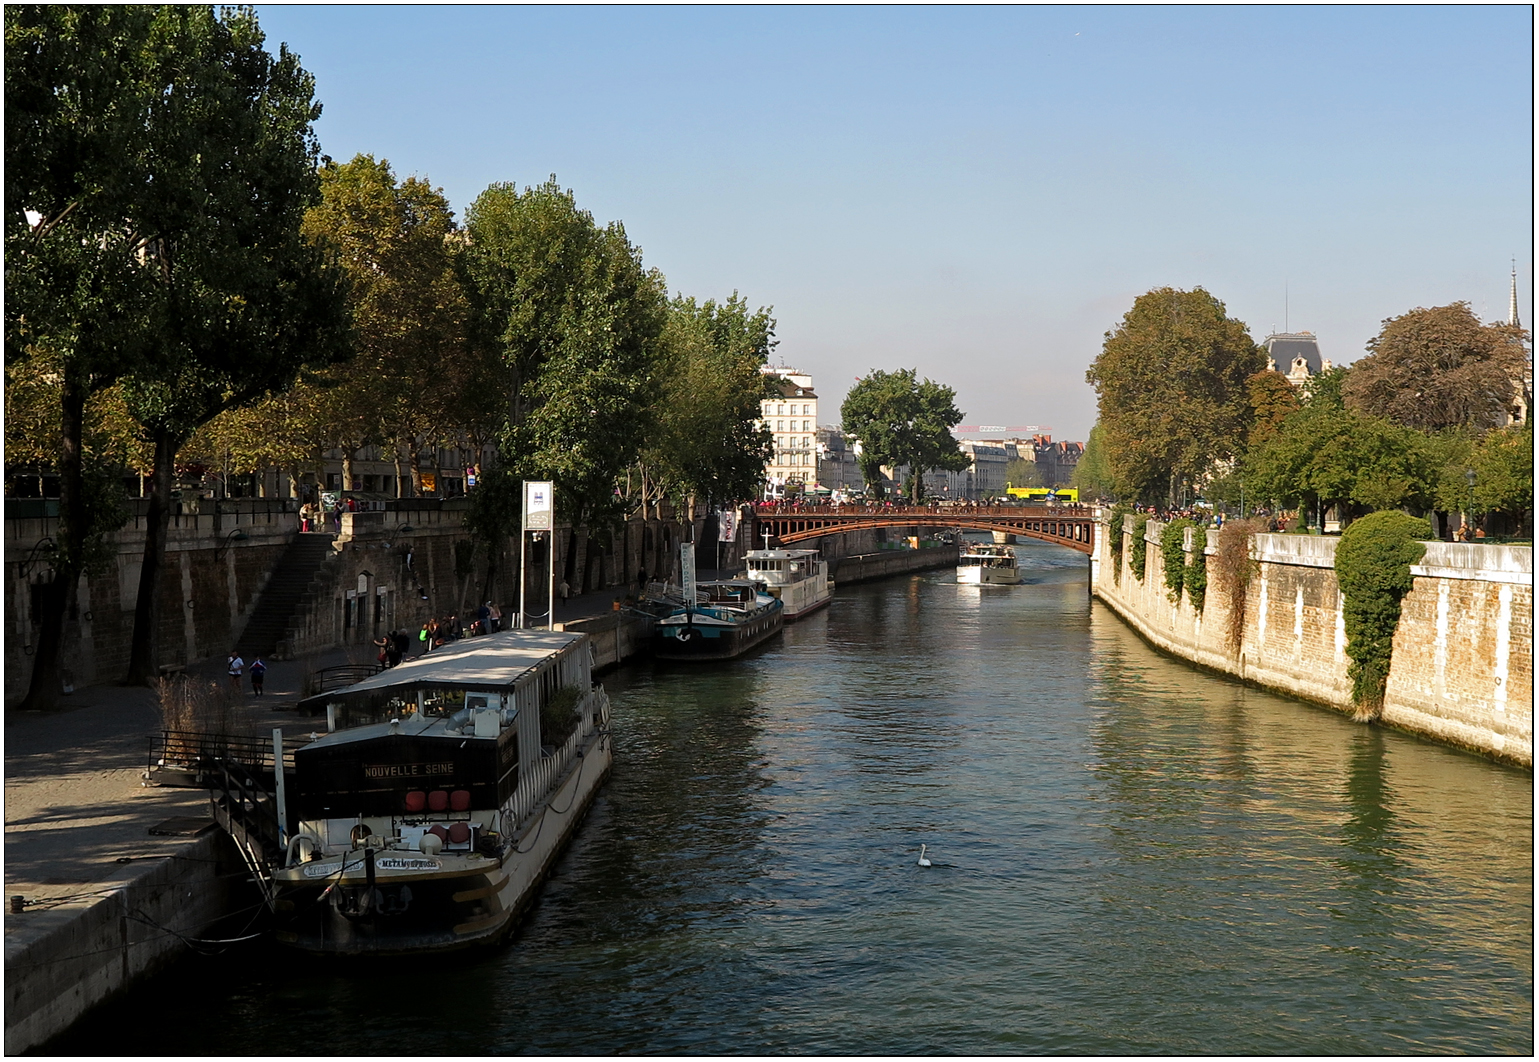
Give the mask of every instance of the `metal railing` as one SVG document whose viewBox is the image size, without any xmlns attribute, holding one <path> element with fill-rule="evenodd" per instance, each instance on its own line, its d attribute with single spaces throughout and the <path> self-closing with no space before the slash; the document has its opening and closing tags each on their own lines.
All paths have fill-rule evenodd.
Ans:
<svg viewBox="0 0 1539 1062">
<path fill-rule="evenodd" d="M 513 799 L 512 816 L 515 826 L 515 835 L 523 829 L 531 815 L 543 806 L 549 795 L 548 791 L 552 783 L 563 775 L 576 757 L 577 751 L 597 729 L 608 725 L 610 710 L 609 701 L 603 685 L 594 687 L 581 706 L 581 719 L 576 729 L 552 755 L 542 757 L 521 781 Z"/>
</svg>

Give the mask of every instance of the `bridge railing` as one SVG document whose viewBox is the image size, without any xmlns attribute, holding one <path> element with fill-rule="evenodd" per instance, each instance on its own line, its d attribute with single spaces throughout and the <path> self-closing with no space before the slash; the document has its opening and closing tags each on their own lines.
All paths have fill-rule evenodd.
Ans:
<svg viewBox="0 0 1539 1062">
<path fill-rule="evenodd" d="M 792 517 L 811 518 L 876 516 L 941 518 L 986 516 L 1003 518 L 1030 519 L 1049 515 L 1061 518 L 1087 518 L 1093 515 L 1094 507 L 1080 504 L 1052 505 L 988 505 L 952 503 L 940 503 L 931 505 L 816 504 L 800 505 L 781 503 L 757 508 L 756 515 L 760 517 Z"/>
</svg>

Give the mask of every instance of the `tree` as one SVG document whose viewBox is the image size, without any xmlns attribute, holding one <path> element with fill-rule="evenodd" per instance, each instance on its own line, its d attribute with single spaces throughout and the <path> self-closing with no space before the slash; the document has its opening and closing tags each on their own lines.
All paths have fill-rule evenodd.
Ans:
<svg viewBox="0 0 1539 1062">
<path fill-rule="evenodd" d="M 1349 517 L 1371 511 L 1429 504 L 1437 468 L 1435 453 L 1424 435 L 1382 418 L 1364 416 L 1316 394 L 1303 408 L 1285 418 L 1277 429 L 1247 456 L 1244 479 L 1251 497 L 1305 510 L 1337 506 Z"/>
<path fill-rule="evenodd" d="M 1420 308 L 1384 321 L 1381 333 L 1368 343 L 1368 355 L 1354 363 L 1342 390 L 1348 407 L 1427 432 L 1463 426 L 1481 431 L 1504 424 L 1519 406 L 1531 406 L 1531 374 L 1524 344 L 1528 332 L 1507 324 L 1482 325 L 1464 301 L 1430 309 Z"/>
<path fill-rule="evenodd" d="M 159 588 L 175 454 L 197 429 L 226 410 L 245 406 L 289 385 L 302 365 L 334 362 L 347 354 L 344 278 L 300 231 L 306 210 L 318 199 L 315 82 L 284 45 L 273 57 L 251 9 L 229 8 L 217 15 L 209 8 L 171 6 L 157 10 L 150 38 L 152 96 L 140 136 L 149 174 L 129 205 L 158 322 L 150 355 L 124 377 L 124 400 L 154 446 L 154 475 L 127 680 L 149 682 L 158 670 Z"/>
<path fill-rule="evenodd" d="M 962 453 L 950 430 L 964 416 L 955 406 L 955 390 L 927 379 L 919 381 L 916 369 L 901 369 L 891 372 L 873 370 L 852 388 L 841 408 L 843 431 L 860 442 L 862 449 L 860 464 L 869 486 L 880 497 L 881 487 L 879 465 L 910 468 L 909 497 L 915 501 L 923 500 L 923 476 L 932 469 L 960 471 L 970 466 L 968 456 Z"/>
<path fill-rule="evenodd" d="M 58 705 L 64 616 L 94 542 L 109 528 L 102 493 L 89 489 L 84 439 L 87 403 L 147 356 L 156 324 L 145 259 L 150 236 L 134 224 L 136 198 L 153 171 L 144 132 L 153 94 L 152 7 L 12 5 L 5 7 L 5 200 L 5 355 L 8 368 L 32 356 L 55 359 L 59 409 L 60 518 L 51 556 L 54 577 L 42 594 L 38 636 L 25 708 L 36 710 Z"/>
<path fill-rule="evenodd" d="M 545 184 L 520 191 L 512 184 L 494 184 L 480 195 L 467 213 L 466 267 L 480 312 L 509 378 L 508 403 L 498 450 L 517 475 L 555 481 L 562 510 L 572 521 L 573 547 L 579 523 L 619 513 L 614 487 L 617 476 L 633 461 L 654 426 L 655 365 L 668 311 L 665 284 L 660 272 L 646 270 L 618 221 L 601 228 L 551 176 Z M 575 578 L 575 547 L 567 550 L 568 582 Z"/>
<path fill-rule="evenodd" d="M 1004 479 L 1008 488 L 1040 487 L 1044 485 L 1041 471 L 1034 461 L 1028 461 L 1018 457 L 1008 460 L 1004 472 Z"/>
<path fill-rule="evenodd" d="M 1085 450 L 1072 475 L 1070 485 L 1079 490 L 1082 500 L 1094 497 L 1102 498 L 1115 496 L 1114 482 L 1106 458 L 1102 427 L 1098 423 L 1092 428 L 1086 443 Z"/>
<path fill-rule="evenodd" d="M 1250 376 L 1246 382 L 1250 416 L 1247 446 L 1254 446 L 1262 443 L 1276 431 L 1287 417 L 1302 407 L 1302 402 L 1295 388 L 1284 374 L 1274 371 L 1263 371 Z"/>
<path fill-rule="evenodd" d="M 689 519 L 693 519 L 696 497 L 722 502 L 755 497 L 773 449 L 772 435 L 759 424 L 760 406 L 770 379 L 759 371 L 773 350 L 775 322 L 768 307 L 750 313 L 747 302 L 735 292 L 724 304 L 710 300 L 698 305 L 692 297 L 675 297 L 662 338 L 654 416 L 657 426 L 641 454 L 642 462 L 663 493 L 686 500 Z"/>
<path fill-rule="evenodd" d="M 326 163 L 320 170 L 321 201 L 305 215 L 304 231 L 310 239 L 332 250 L 351 278 L 350 312 L 358 351 L 351 363 L 323 374 L 313 382 L 313 399 L 325 412 L 322 421 L 330 430 L 324 446 L 343 450 L 343 489 L 353 489 L 352 463 L 357 451 L 372 443 L 391 448 L 411 461 L 414 486 L 420 492 L 421 472 L 416 455 L 424 445 L 435 448 L 451 440 L 463 417 L 488 406 L 500 412 L 508 399 L 497 356 L 473 343 L 472 308 L 457 260 L 463 244 L 446 197 L 426 180 L 415 176 L 398 181 L 388 162 L 361 153 L 345 164 Z"/>
<path fill-rule="evenodd" d="M 1187 292 L 1165 287 L 1141 295 L 1113 332 L 1106 333 L 1102 351 L 1087 373 L 1087 379 L 1097 390 L 1107 465 L 1118 496 L 1145 501 L 1175 498 L 1178 486 L 1208 473 L 1214 464 L 1240 453 L 1249 425 L 1247 378 L 1262 369 L 1265 360 L 1243 322 L 1227 317 L 1224 304 L 1200 287 Z"/>
</svg>

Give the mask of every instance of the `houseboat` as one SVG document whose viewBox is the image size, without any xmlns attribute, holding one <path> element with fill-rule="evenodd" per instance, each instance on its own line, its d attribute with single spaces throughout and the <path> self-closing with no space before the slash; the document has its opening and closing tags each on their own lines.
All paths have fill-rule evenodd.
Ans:
<svg viewBox="0 0 1539 1062">
<path fill-rule="evenodd" d="M 717 660 L 733 658 L 766 641 L 782 630 L 786 612 L 782 601 L 748 580 L 696 580 L 693 543 L 680 544 L 680 585 L 653 584 L 643 603 L 657 620 L 653 636 L 653 652 L 658 658 L 668 660 Z"/>
<path fill-rule="evenodd" d="M 597 794 L 612 764 L 608 698 L 591 680 L 591 653 L 587 634 L 516 630 L 460 641 L 324 696 L 328 731 L 296 749 L 289 790 L 280 800 L 280 821 L 292 826 L 281 865 L 272 876 L 276 937 L 281 942 L 310 952 L 340 955 L 380 955 L 434 952 L 505 940 Z"/>
<path fill-rule="evenodd" d="M 780 599 L 783 604 L 785 622 L 792 622 L 828 604 L 832 595 L 832 585 L 828 577 L 828 565 L 816 550 L 790 549 L 750 550 L 746 555 L 746 579 L 763 586 L 768 593 Z"/>
<path fill-rule="evenodd" d="M 1021 583 L 1021 576 L 1017 566 L 1015 553 L 1011 547 L 984 543 L 969 543 L 960 555 L 957 570 L 958 584 L 997 585 L 1012 585 Z"/>
</svg>

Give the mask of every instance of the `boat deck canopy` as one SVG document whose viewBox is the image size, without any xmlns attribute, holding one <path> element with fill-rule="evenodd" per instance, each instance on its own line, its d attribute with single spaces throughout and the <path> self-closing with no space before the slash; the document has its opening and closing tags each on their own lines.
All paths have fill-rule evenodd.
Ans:
<svg viewBox="0 0 1539 1062">
<path fill-rule="evenodd" d="M 458 688 L 498 689 L 512 686 L 516 681 L 548 659 L 585 637 L 582 633 L 525 630 L 503 632 L 452 642 L 430 653 L 408 660 L 343 689 L 333 691 L 326 696 L 335 697 L 394 687 L 451 686 Z"/>
</svg>

